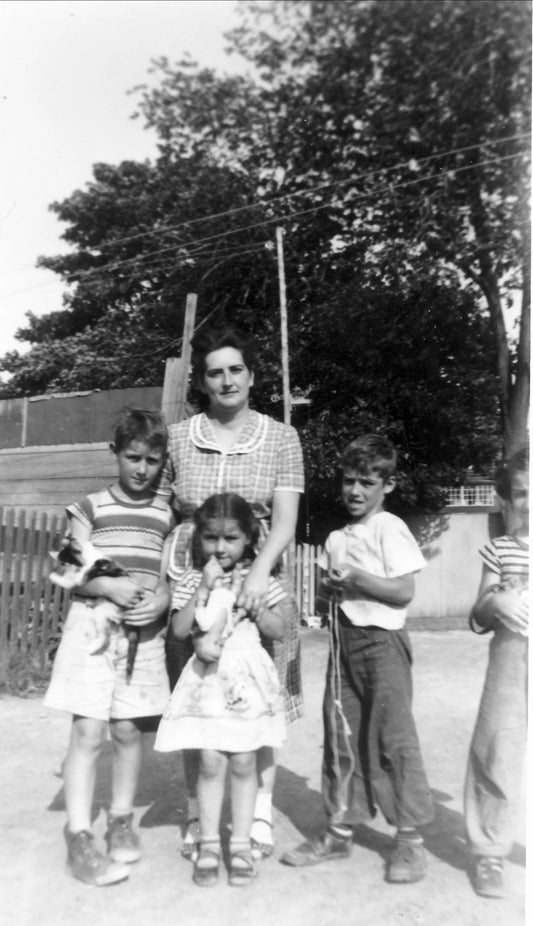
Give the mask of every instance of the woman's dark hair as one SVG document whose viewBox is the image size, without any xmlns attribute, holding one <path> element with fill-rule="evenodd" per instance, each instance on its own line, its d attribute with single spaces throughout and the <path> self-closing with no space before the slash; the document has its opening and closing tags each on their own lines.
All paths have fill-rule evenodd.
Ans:
<svg viewBox="0 0 533 926">
<path fill-rule="evenodd" d="M 237 329 L 230 326 L 222 328 L 208 328 L 198 331 L 191 340 L 192 354 L 191 360 L 192 364 L 194 383 L 196 387 L 200 386 L 206 371 L 206 358 L 208 354 L 225 347 L 232 347 L 240 352 L 244 363 L 250 372 L 254 371 L 255 361 L 255 344 L 252 337 Z"/>
<path fill-rule="evenodd" d="M 201 534 L 211 519 L 227 519 L 234 520 L 249 540 L 244 552 L 244 559 L 253 560 L 255 556 L 260 534 L 259 522 L 247 501 L 236 493 L 221 493 L 209 496 L 194 513 L 194 519 L 195 529 L 192 546 L 192 555 L 193 565 L 197 568 L 201 568 L 205 563 L 201 549 Z"/>
<path fill-rule="evenodd" d="M 495 485 L 497 493 L 504 501 L 511 501 L 512 483 L 515 474 L 520 473 L 529 473 L 529 447 L 526 446 L 514 453 L 509 459 L 504 461 L 498 468 L 496 472 Z"/>
<path fill-rule="evenodd" d="M 167 450 L 168 438 L 166 423 L 161 415 L 156 411 L 144 408 L 125 407 L 119 413 L 113 429 L 113 449 L 116 454 L 129 445 L 133 441 L 143 441 L 152 449 L 161 450 L 164 456 Z"/>
</svg>

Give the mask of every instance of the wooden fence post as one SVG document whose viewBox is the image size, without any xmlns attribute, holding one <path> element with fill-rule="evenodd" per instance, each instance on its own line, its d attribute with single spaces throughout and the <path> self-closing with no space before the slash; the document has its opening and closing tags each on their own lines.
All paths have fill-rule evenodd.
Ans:
<svg viewBox="0 0 533 926">
<path fill-rule="evenodd" d="M 162 400 L 162 412 L 168 424 L 180 422 L 185 416 L 186 401 L 191 353 L 191 340 L 194 329 L 197 300 L 196 294 L 188 294 L 187 299 L 182 344 L 181 358 L 168 358 L 166 364 Z"/>
</svg>

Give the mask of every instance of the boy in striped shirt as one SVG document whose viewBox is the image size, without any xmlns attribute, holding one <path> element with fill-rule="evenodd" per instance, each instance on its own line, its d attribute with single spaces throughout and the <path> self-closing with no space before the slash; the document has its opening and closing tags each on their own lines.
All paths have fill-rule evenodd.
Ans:
<svg viewBox="0 0 533 926">
<path fill-rule="evenodd" d="M 169 536 L 174 526 L 174 517 L 168 504 L 155 496 L 152 487 L 165 461 L 167 449 L 166 425 L 159 414 L 150 410 L 126 408 L 121 412 L 110 447 L 117 460 L 118 478 L 114 485 L 89 495 L 68 508 L 69 536 L 82 547 L 87 541 L 126 570 L 127 575 L 95 577 L 76 592 L 66 620 L 44 705 L 73 714 L 70 741 L 64 767 L 64 788 L 68 822 L 65 830 L 70 868 L 75 878 L 97 887 L 124 881 L 129 875 L 128 864 L 141 858 L 139 839 L 132 827 L 134 800 L 142 759 L 142 734 L 149 718 L 161 716 L 170 695 L 165 665 L 164 638 L 170 596 L 166 581 Z M 91 813 L 97 764 L 108 726 L 112 742 L 112 797 L 106 836 L 107 855 L 97 849 L 91 829 Z M 128 637 L 123 624 L 113 624 L 108 647 L 94 653 L 94 606 L 97 599 L 107 598 L 123 609 L 128 625 L 138 628 L 139 641 L 131 678 L 127 674 Z"/>
</svg>

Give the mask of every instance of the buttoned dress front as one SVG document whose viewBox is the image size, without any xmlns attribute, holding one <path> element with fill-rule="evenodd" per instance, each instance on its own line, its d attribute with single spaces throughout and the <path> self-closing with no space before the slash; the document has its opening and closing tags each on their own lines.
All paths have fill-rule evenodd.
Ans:
<svg viewBox="0 0 533 926">
<path fill-rule="evenodd" d="M 181 520 L 173 547 L 168 576 L 176 583 L 191 564 L 191 545 L 194 511 L 211 495 L 223 492 L 233 492 L 242 496 L 250 505 L 260 524 L 260 546 L 268 535 L 275 491 L 304 492 L 303 455 L 296 429 L 251 409 L 245 425 L 230 450 L 220 448 L 208 416 L 201 413 L 169 427 L 169 461 L 163 472 L 158 493 L 170 499 Z M 284 692 L 287 721 L 301 716 L 301 691 L 297 605 L 289 580 L 281 563 L 278 577 L 288 593 L 284 603 L 288 629 L 283 641 L 269 644 Z M 169 629 L 167 645 L 168 667 L 172 686 L 192 652 L 173 638 Z"/>
</svg>

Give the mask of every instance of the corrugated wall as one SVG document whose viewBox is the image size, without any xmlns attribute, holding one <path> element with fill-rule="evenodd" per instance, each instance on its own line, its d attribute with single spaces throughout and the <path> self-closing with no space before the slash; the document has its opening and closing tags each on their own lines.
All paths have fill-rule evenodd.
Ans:
<svg viewBox="0 0 533 926">
<path fill-rule="evenodd" d="M 0 506 L 17 509 L 26 508 L 62 514 L 67 504 L 113 480 L 116 475 L 116 463 L 108 447 L 114 421 L 121 408 L 129 405 L 159 410 L 161 406 L 162 387 L 138 387 L 129 389 L 101 391 L 0 401 Z"/>
</svg>

